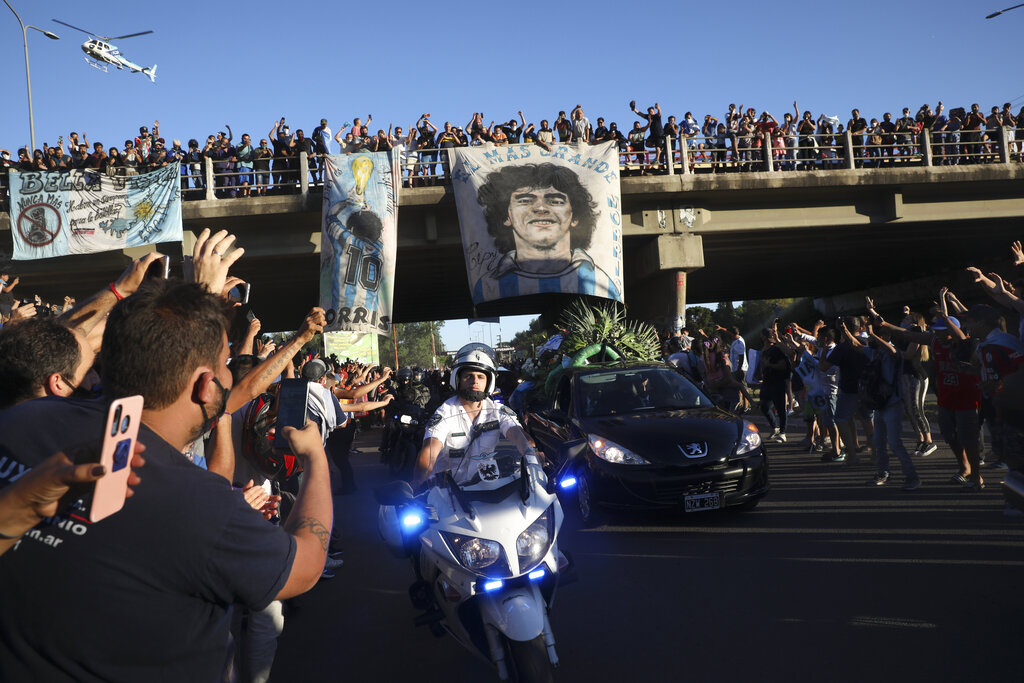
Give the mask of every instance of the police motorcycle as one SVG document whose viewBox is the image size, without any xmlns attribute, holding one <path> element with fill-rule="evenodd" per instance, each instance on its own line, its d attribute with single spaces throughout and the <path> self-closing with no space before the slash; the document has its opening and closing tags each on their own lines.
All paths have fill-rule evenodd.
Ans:
<svg viewBox="0 0 1024 683">
<path fill-rule="evenodd" d="M 480 417 L 471 425 L 463 412 L 445 405 L 430 419 L 430 435 L 444 435 L 443 446 L 425 491 L 416 497 L 408 483 L 397 482 L 377 490 L 379 531 L 391 551 L 398 557 L 411 557 L 417 581 L 409 588 L 413 606 L 424 613 L 415 618 L 416 625 L 426 625 L 437 637 L 448 633 L 465 647 L 494 666 L 501 681 L 551 681 L 558 662 L 549 616 L 560 579 L 571 572 L 571 560 L 558 549 L 558 534 L 564 517 L 552 481 L 548 479 L 532 447 L 522 452 L 502 436 L 502 426 L 515 421 L 510 410 L 485 401 Z M 460 368 L 486 371 L 491 390 L 494 382 L 493 364 L 485 353 L 459 353 L 451 384 L 456 387 Z"/>
<path fill-rule="evenodd" d="M 418 454 L 422 444 L 426 417 L 424 409 L 425 405 L 418 405 L 409 395 L 410 383 L 419 383 L 420 377 L 415 376 L 417 372 L 405 367 L 398 372 L 399 383 L 398 400 L 393 402 L 394 408 L 387 413 L 387 435 L 383 459 L 393 475 L 406 479 L 411 478 Z M 427 393 L 427 402 L 429 402 L 429 391 L 423 386 L 423 391 Z"/>
</svg>

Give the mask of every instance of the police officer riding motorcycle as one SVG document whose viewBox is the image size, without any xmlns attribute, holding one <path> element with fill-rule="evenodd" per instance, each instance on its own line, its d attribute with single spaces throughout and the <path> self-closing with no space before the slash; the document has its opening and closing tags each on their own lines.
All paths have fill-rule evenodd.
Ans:
<svg viewBox="0 0 1024 683">
<path fill-rule="evenodd" d="M 385 416 L 385 431 L 382 437 L 383 453 L 383 460 L 390 468 L 393 473 L 407 479 L 411 477 L 417 454 L 422 443 L 428 408 L 431 400 L 431 392 L 422 382 L 422 370 L 405 367 L 399 370 L 397 377 L 396 399 Z"/>
</svg>

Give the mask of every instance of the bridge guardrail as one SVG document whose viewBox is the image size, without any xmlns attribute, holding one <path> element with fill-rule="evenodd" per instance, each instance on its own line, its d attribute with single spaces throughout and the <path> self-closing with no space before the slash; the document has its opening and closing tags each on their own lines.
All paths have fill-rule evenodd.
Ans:
<svg viewBox="0 0 1024 683">
<path fill-rule="evenodd" d="M 1014 140 L 1012 128 L 1003 127 L 993 130 L 925 131 L 911 134 L 903 133 L 854 135 L 850 132 L 801 135 L 763 133 L 751 135 L 728 133 L 724 136 L 668 136 L 660 148 L 620 145 L 619 154 L 620 173 L 624 176 L 656 174 L 681 175 L 727 172 L 791 172 L 858 168 L 873 169 L 913 166 L 927 167 L 979 163 L 1007 163 L 1024 160 L 1024 140 Z M 236 168 L 227 168 L 227 162 L 204 157 L 201 163 L 182 163 L 181 189 L 184 200 L 216 199 L 274 194 L 304 194 L 323 186 L 323 155 L 301 154 L 265 160 L 267 168 Z M 401 173 L 405 188 L 447 184 L 450 165 L 447 149 L 402 150 Z M 7 210 L 6 173 L 0 179 L 0 209 Z M 1021 147 L 1021 154 L 1014 155 L 1015 146 Z M 128 171 L 116 170 L 121 176 Z"/>
</svg>

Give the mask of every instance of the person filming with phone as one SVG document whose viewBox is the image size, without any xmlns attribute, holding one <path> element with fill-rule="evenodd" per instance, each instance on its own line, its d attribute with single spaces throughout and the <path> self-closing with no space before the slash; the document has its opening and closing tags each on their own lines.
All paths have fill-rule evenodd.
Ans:
<svg viewBox="0 0 1024 683">
<path fill-rule="evenodd" d="M 144 282 L 132 296 L 119 295 L 106 321 L 101 350 L 103 397 L 99 399 L 48 397 L 21 402 L 0 414 L 0 492 L 57 453 L 76 454 L 95 450 L 125 420 L 109 421 L 108 406 L 142 398 L 137 440 L 145 447 L 146 468 L 122 510 L 94 524 L 71 513 L 49 517 L 21 537 L 0 561 L 0 582 L 8 586 L 0 616 L 0 670 L 5 680 L 219 680 L 225 668 L 230 606 L 237 603 L 258 611 L 274 600 L 295 597 L 314 586 L 324 566 L 332 513 L 327 459 L 318 427 L 311 420 L 301 429 L 287 428 L 277 437 L 286 439 L 305 472 L 293 507 L 283 526 L 269 525 L 224 478 L 189 463 L 182 454 L 187 444 L 210 430 L 228 407 L 232 383 L 223 292 L 228 270 L 244 250 L 231 250 L 232 235 L 203 231 L 195 243 L 191 282 L 161 279 Z M 127 452 L 115 451 L 114 467 L 127 467 Z M 314 329 L 323 330 L 323 310 L 315 309 Z"/>
</svg>

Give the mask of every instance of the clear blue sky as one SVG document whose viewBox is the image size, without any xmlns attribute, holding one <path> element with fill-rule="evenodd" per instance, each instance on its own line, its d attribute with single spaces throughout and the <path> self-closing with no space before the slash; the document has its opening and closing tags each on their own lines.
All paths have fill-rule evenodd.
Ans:
<svg viewBox="0 0 1024 683">
<path fill-rule="evenodd" d="M 774 4 L 741 0 L 730 2 L 632 4 L 599 0 L 555 8 L 551 3 L 526 0 L 510 4 L 470 2 L 398 2 L 377 6 L 290 1 L 136 3 L 123 0 L 51 0 L 10 0 L 25 22 L 61 35 L 57 42 L 29 30 L 37 145 L 73 130 L 118 148 L 143 125 L 159 120 L 164 138 L 202 138 L 231 124 L 235 134 L 266 135 L 275 120 L 285 115 L 291 127 L 311 131 L 324 116 L 335 131 L 342 122 L 372 114 L 374 128 L 395 124 L 407 128 L 423 112 L 464 125 L 474 111 L 483 110 L 486 119 L 510 119 L 520 108 L 533 123 L 581 103 L 592 121 L 600 115 L 627 128 L 633 119 L 627 102 L 660 103 L 665 114 L 721 115 L 730 102 L 767 110 L 779 118 L 798 99 L 801 109 L 847 117 L 855 106 L 868 118 L 942 100 L 947 107 L 1024 102 L 1024 85 L 1017 68 L 1024 7 L 989 21 L 985 14 L 1016 3 L 998 0 L 978 4 L 937 0 L 929 3 L 862 0 L 854 5 Z M 0 6 L 0 40 L 5 106 L 0 109 L 0 147 L 14 150 L 29 140 L 21 32 L 7 6 Z M 110 36 L 152 29 L 155 34 L 115 42 L 128 58 L 141 65 L 159 64 L 155 86 L 140 74 L 103 73 L 86 65 L 80 45 L 88 37 L 52 22 L 52 17 Z M 466 325 L 452 322 L 443 335 L 449 348 L 471 339 Z M 529 316 L 502 319 L 503 340 L 523 327 Z"/>
</svg>

